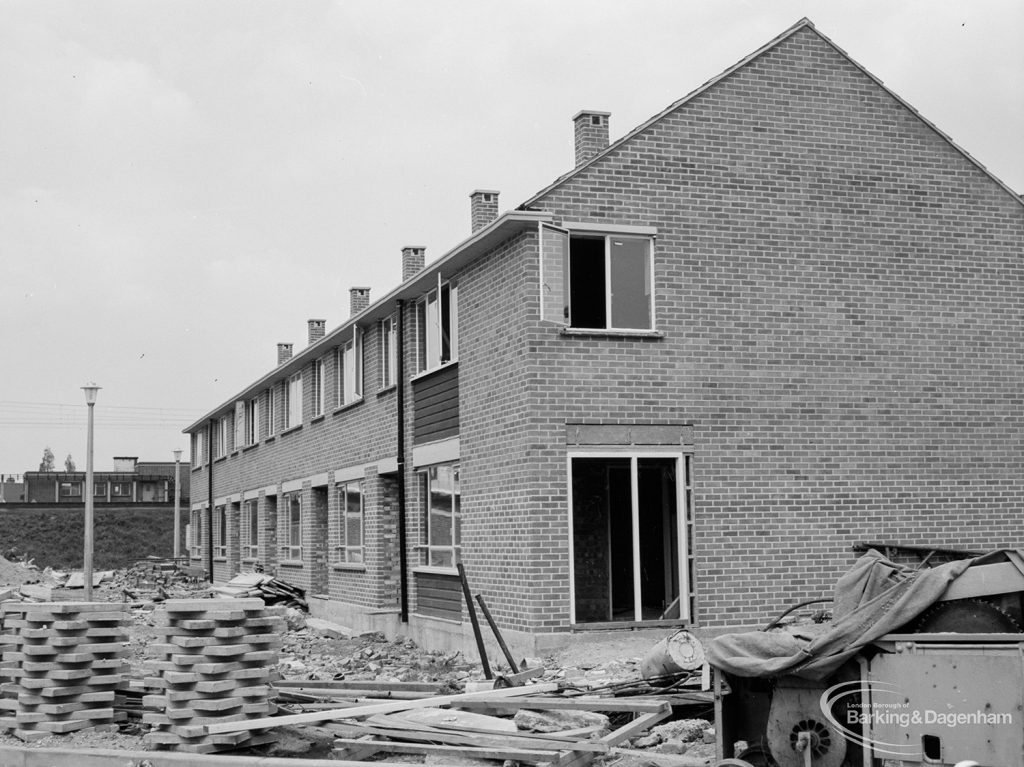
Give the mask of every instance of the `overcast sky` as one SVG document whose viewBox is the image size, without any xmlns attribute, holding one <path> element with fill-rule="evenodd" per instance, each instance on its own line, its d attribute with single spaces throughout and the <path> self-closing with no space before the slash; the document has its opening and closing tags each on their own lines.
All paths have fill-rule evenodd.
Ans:
<svg viewBox="0 0 1024 767">
<path fill-rule="evenodd" d="M 306 319 L 325 318 L 329 331 L 347 319 L 351 286 L 370 286 L 375 300 L 399 284 L 401 246 L 424 245 L 430 262 L 470 235 L 469 193 L 478 188 L 501 190 L 501 211 L 513 208 L 572 166 L 572 116 L 582 108 L 610 111 L 613 141 L 807 16 L 824 33 L 1018 193 L 1024 190 L 1024 4 L 1019 0 L 667 1 L 451 2 L 203 0 L 0 0 L 0 474 L 37 470 L 44 447 L 85 467 L 85 403 L 80 387 L 91 380 L 103 387 L 96 408 L 96 470 L 111 469 L 113 455 L 170 461 L 175 448 L 189 449 L 182 428 L 275 367 L 277 341 L 306 346 Z"/>
</svg>

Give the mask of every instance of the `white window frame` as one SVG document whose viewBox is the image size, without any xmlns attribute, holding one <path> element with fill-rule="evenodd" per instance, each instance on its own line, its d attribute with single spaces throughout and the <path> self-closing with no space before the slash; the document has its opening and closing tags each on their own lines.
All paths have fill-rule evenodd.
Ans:
<svg viewBox="0 0 1024 767">
<path fill-rule="evenodd" d="M 84 483 L 81 481 L 65 481 L 59 483 L 59 496 L 62 498 L 75 498 L 83 496 L 83 489 Z"/>
<path fill-rule="evenodd" d="M 361 400 L 363 392 L 363 360 L 362 345 L 363 335 L 359 327 L 354 325 L 352 338 L 342 344 L 337 350 L 337 392 L 338 406 L 342 407 Z"/>
<path fill-rule="evenodd" d="M 276 423 L 278 398 L 277 395 L 277 385 L 275 384 L 267 388 L 267 426 L 266 437 L 276 435 Z"/>
<path fill-rule="evenodd" d="M 111 483 L 111 498 L 132 498 L 132 483 L 124 481 L 115 481 Z M 125 487 L 127 487 L 128 492 L 125 494 L 120 493 L 119 490 Z"/>
<path fill-rule="evenodd" d="M 285 399 L 284 405 L 285 415 L 285 430 L 303 423 L 302 404 L 302 375 L 301 371 L 292 375 L 286 380 L 284 389 Z"/>
<path fill-rule="evenodd" d="M 397 318 L 395 314 L 381 320 L 379 331 L 380 381 L 380 389 L 384 390 L 396 386 L 397 380 Z"/>
<path fill-rule="evenodd" d="M 245 445 L 253 445 L 257 443 L 259 438 L 259 420 L 260 410 L 258 397 L 249 398 L 245 403 L 244 413 L 245 427 Z"/>
<path fill-rule="evenodd" d="M 227 417 L 222 417 L 214 421 L 214 433 L 213 458 L 216 459 L 223 457 L 227 454 Z"/>
<path fill-rule="evenodd" d="M 419 372 L 428 372 L 458 361 L 458 284 L 453 280 L 444 280 L 437 274 L 437 285 L 416 302 L 417 332 L 417 366 Z M 446 358 L 444 352 L 444 338 L 446 329 L 442 321 L 442 303 L 446 290 L 449 304 L 448 331 L 448 353 Z"/>
<path fill-rule="evenodd" d="M 317 417 L 324 414 L 325 400 L 326 391 L 325 384 L 325 366 L 322 359 L 316 359 L 311 364 L 311 388 L 312 392 L 311 417 Z"/>
<path fill-rule="evenodd" d="M 334 553 L 334 562 L 341 564 L 349 564 L 362 565 L 365 561 L 365 532 L 366 528 L 365 511 L 365 480 L 352 480 L 346 482 L 336 483 L 335 489 L 338 523 L 338 535 Z M 350 514 L 348 508 L 348 495 L 354 485 L 360 503 L 358 511 L 359 529 L 358 541 L 353 542 L 348 539 L 348 526 Z"/>
<path fill-rule="evenodd" d="M 239 532 L 240 552 L 242 559 L 258 559 L 259 539 L 259 512 L 257 499 L 243 500 L 241 508 Z"/>
<path fill-rule="evenodd" d="M 539 224 L 541 253 L 540 286 L 542 317 L 550 320 L 555 318 L 545 315 L 544 308 L 550 299 L 548 295 L 552 288 L 545 284 L 546 267 L 545 262 L 544 232 L 549 231 L 565 238 L 565 252 L 561 255 L 564 260 L 560 274 L 562 298 L 565 314 L 561 321 L 555 320 L 569 328 L 583 331 L 621 333 L 655 332 L 657 311 L 654 274 L 655 260 L 656 229 L 650 227 L 605 225 L 567 222 L 564 226 L 543 223 Z M 647 327 L 638 328 L 617 328 L 613 323 L 612 297 L 614 293 L 612 282 L 612 238 L 647 241 L 647 270 L 649 303 Z M 601 327 L 575 326 L 571 322 L 571 263 L 572 239 L 582 237 L 604 239 L 604 303 L 605 325 Z M 556 274 L 553 279 L 560 278 Z"/>
<path fill-rule="evenodd" d="M 191 513 L 191 518 L 189 528 L 191 557 L 197 559 L 201 559 L 202 535 L 202 525 L 203 509 L 194 509 Z"/>
<path fill-rule="evenodd" d="M 203 431 L 192 433 L 191 458 L 191 464 L 193 468 L 197 468 L 203 465 L 205 436 Z"/>
<path fill-rule="evenodd" d="M 285 508 L 282 517 L 281 529 L 282 529 L 280 548 L 282 559 L 296 561 L 301 561 L 302 557 L 301 532 L 303 513 L 301 493 L 295 492 L 285 494 Z M 292 520 L 293 502 L 297 502 L 298 519 L 297 523 Z"/>
<path fill-rule="evenodd" d="M 214 546 L 215 556 L 219 558 L 227 558 L 227 519 L 228 513 L 227 504 L 215 507 L 214 522 Z"/>
<path fill-rule="evenodd" d="M 461 559 L 461 524 L 462 520 L 461 503 L 461 470 L 458 462 L 431 465 L 420 470 L 425 539 L 423 548 L 425 553 L 425 566 L 436 567 L 453 570 Z M 454 473 L 453 479 L 454 491 L 452 497 L 451 541 L 446 544 L 432 544 L 432 522 L 431 489 L 432 475 L 442 468 L 450 468 Z M 445 559 L 450 559 L 450 563 L 437 563 Z"/>
<path fill-rule="evenodd" d="M 670 458 L 676 461 L 676 488 L 677 530 L 679 601 L 679 620 L 690 620 L 689 545 L 689 527 L 692 511 L 689 507 L 689 495 L 686 483 L 686 460 L 693 455 L 684 451 L 668 450 L 638 450 L 631 448 L 602 448 L 591 450 L 567 450 L 566 468 L 569 557 L 569 589 L 570 623 L 576 624 L 575 574 L 574 569 L 574 517 L 572 483 L 573 479 L 572 466 L 574 458 L 630 458 L 632 534 L 633 556 L 634 622 L 651 622 L 642 620 L 642 603 L 640 569 L 642 565 L 641 559 L 639 529 L 639 504 L 638 461 L 645 458 L 662 459 Z"/>
</svg>

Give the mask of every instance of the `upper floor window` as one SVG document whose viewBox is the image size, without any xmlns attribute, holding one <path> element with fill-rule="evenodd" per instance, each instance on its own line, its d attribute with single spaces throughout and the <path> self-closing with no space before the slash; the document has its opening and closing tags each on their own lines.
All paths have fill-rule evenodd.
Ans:
<svg viewBox="0 0 1024 767">
<path fill-rule="evenodd" d="M 227 454 L 227 436 L 228 426 L 226 416 L 214 421 L 213 434 L 213 458 L 219 458 Z"/>
<path fill-rule="evenodd" d="M 191 463 L 193 467 L 197 467 L 202 466 L 204 449 L 204 432 L 196 432 L 191 435 Z"/>
<path fill-rule="evenodd" d="M 362 398 L 362 334 L 358 327 L 354 327 L 352 338 L 344 343 L 338 350 L 337 367 L 338 371 L 337 382 L 338 389 L 337 394 L 339 406 L 346 405 Z"/>
<path fill-rule="evenodd" d="M 619 330 L 653 330 L 654 324 L 652 261 L 652 237 L 621 234 L 578 233 L 545 224 L 541 226 L 542 238 L 542 309 L 544 318 L 573 328 Z"/>
<path fill-rule="evenodd" d="M 314 417 L 322 415 L 324 411 L 325 389 L 324 364 L 322 359 L 313 360 L 312 367 L 312 416 Z"/>
<path fill-rule="evenodd" d="M 267 429 L 266 434 L 269 436 L 276 434 L 277 402 L 277 392 L 276 385 L 267 388 Z"/>
<path fill-rule="evenodd" d="M 381 321 L 379 330 L 380 388 L 385 389 L 395 386 L 397 381 L 397 325 L 395 316 L 391 316 Z"/>
<path fill-rule="evenodd" d="M 451 283 L 440 283 L 440 276 L 438 287 L 430 291 L 417 303 L 418 357 L 420 371 L 430 370 L 457 359 L 458 336 L 457 327 L 457 286 Z"/>
<path fill-rule="evenodd" d="M 287 429 L 302 423 L 302 377 L 301 373 L 297 373 L 288 379 L 286 385 L 284 393 L 285 397 L 284 407 L 285 427 Z"/>
<path fill-rule="evenodd" d="M 246 401 L 245 405 L 244 422 L 244 426 L 245 432 L 244 437 L 246 445 L 253 445 L 259 440 L 259 400 L 257 396 Z"/>
</svg>

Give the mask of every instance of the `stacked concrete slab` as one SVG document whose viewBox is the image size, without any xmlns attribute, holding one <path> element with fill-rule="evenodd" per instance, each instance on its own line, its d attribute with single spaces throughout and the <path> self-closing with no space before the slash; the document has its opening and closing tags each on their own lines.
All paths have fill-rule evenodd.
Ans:
<svg viewBox="0 0 1024 767">
<path fill-rule="evenodd" d="M 261 599 L 200 599 L 196 600 L 170 600 L 165 603 L 166 617 L 159 621 L 155 631 L 163 637 L 163 643 L 149 647 L 159 660 L 149 662 L 148 667 L 159 675 L 146 678 L 147 686 L 161 690 L 161 694 L 145 696 L 144 706 L 162 712 L 146 714 L 142 720 L 154 726 L 148 737 L 150 745 L 197 753 L 215 752 L 270 742 L 273 738 L 263 730 L 211 735 L 204 733 L 205 725 L 265 717 L 275 712 L 274 698 L 276 694 L 269 685 L 275 672 L 284 624 L 284 608 L 266 607 Z"/>
<path fill-rule="evenodd" d="M 5 680 L 2 687 L 0 727 L 12 729 L 17 737 L 29 741 L 55 734 L 68 733 L 87 729 L 116 730 L 118 717 L 114 709 L 116 690 L 123 685 L 128 668 L 124 658 L 128 655 L 126 630 L 127 605 L 89 602 L 71 603 L 36 603 L 4 602 L 0 607 L 4 630 L 0 641 L 5 647 L 0 675 Z"/>
</svg>

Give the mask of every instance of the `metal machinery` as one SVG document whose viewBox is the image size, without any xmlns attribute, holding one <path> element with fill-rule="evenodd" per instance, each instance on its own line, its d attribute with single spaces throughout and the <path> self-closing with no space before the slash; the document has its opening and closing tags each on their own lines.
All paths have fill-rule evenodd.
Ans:
<svg viewBox="0 0 1024 767">
<path fill-rule="evenodd" d="M 952 767 L 963 763 L 989 767 L 1024 767 L 1024 576 L 1014 564 L 1008 562 L 970 567 L 946 589 L 939 601 L 896 633 L 886 634 L 821 683 L 788 676 L 773 678 L 743 678 L 715 671 L 715 700 L 719 767 Z"/>
</svg>

